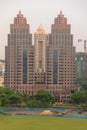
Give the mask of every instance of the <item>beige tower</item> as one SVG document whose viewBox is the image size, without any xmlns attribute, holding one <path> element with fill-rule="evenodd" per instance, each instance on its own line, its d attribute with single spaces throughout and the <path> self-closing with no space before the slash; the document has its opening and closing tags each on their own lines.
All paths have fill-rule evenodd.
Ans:
<svg viewBox="0 0 87 130">
<path fill-rule="evenodd" d="M 42 26 L 40 25 L 37 30 L 34 36 L 35 42 L 35 72 L 39 72 L 40 73 L 44 72 L 45 74 L 46 70 L 46 34 Z"/>
<path fill-rule="evenodd" d="M 35 52 L 34 58 L 35 56 L 35 61 L 33 62 L 35 62 L 34 66 L 35 70 L 34 69 L 35 75 L 35 84 L 39 84 L 39 86 L 42 86 L 40 84 L 46 84 L 47 80 L 46 82 L 46 54 L 47 40 L 47 36 L 45 32 L 45 31 L 41 25 L 40 25 L 34 35 L 34 38 L 35 42 L 34 40 L 35 45 L 35 49 L 34 54 Z"/>
</svg>

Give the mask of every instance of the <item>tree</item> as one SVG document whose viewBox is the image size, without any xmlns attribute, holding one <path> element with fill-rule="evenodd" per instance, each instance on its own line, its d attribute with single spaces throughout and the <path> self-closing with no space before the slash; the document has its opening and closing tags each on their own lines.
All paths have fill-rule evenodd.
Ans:
<svg viewBox="0 0 87 130">
<path fill-rule="evenodd" d="M 87 91 L 81 90 L 76 92 L 72 95 L 71 100 L 71 102 L 76 104 L 85 103 L 86 103 L 87 99 Z"/>
<path fill-rule="evenodd" d="M 48 91 L 44 90 L 39 90 L 36 95 L 37 99 L 43 101 L 41 102 L 47 101 L 45 102 L 51 103 L 52 101 L 52 104 L 55 100 L 55 99 Z"/>
<path fill-rule="evenodd" d="M 10 96 L 11 95 L 15 93 L 14 90 L 13 90 L 10 88 L 4 88 L 5 92 L 5 94 Z"/>
<path fill-rule="evenodd" d="M 19 93 L 15 93 L 15 91 L 10 88 L 4 88 L 0 87 L 0 96 L 1 106 L 5 106 L 11 104 L 20 103 L 22 99 L 20 94 Z"/>
<path fill-rule="evenodd" d="M 9 104 L 18 104 L 22 102 L 22 97 L 19 95 L 15 93 L 16 94 L 12 94 L 9 98 L 10 102 L 9 100 Z"/>
<path fill-rule="evenodd" d="M 9 96 L 6 92 L 6 88 L 0 87 L 0 94 L 1 106 L 7 105 L 9 102 Z"/>
<path fill-rule="evenodd" d="M 50 107 L 51 103 L 52 103 L 56 100 L 55 99 L 48 91 L 43 90 L 39 90 L 36 95 L 33 95 L 29 97 L 29 101 L 27 102 L 27 106 L 32 107 Z"/>
</svg>

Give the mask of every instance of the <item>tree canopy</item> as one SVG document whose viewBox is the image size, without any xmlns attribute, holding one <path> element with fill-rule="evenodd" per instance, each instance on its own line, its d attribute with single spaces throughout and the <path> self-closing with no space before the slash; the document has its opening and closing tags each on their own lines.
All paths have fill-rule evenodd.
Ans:
<svg viewBox="0 0 87 130">
<path fill-rule="evenodd" d="M 79 90 L 81 91 L 76 91 L 72 96 L 71 98 L 71 102 L 77 104 L 86 103 L 87 101 L 87 91 L 83 90 Z"/>
<path fill-rule="evenodd" d="M 44 90 L 38 90 L 36 95 L 30 96 L 29 99 L 28 103 L 26 104 L 30 107 L 50 107 L 50 104 L 54 102 L 55 100 L 55 99 L 48 91 Z"/>
<path fill-rule="evenodd" d="M 22 100 L 21 95 L 17 93 L 13 90 L 10 88 L 6 88 L 0 87 L 0 105 L 3 106 L 14 104 L 20 103 Z"/>
</svg>

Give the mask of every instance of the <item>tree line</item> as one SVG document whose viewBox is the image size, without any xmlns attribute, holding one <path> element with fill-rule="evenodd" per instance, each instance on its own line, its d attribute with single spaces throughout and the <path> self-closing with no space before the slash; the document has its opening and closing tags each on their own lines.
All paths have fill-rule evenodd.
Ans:
<svg viewBox="0 0 87 130">
<path fill-rule="evenodd" d="M 37 108 L 42 107 L 50 107 L 55 101 L 56 100 L 54 96 L 53 96 L 47 91 L 43 90 L 39 90 L 36 94 L 37 95 L 34 95 L 30 96 L 25 94 L 21 94 L 17 92 L 16 92 L 10 88 L 6 88 L 0 87 L 0 106 L 21 106 L 23 103 L 23 106 L 30 107 L 39 107 Z"/>
<path fill-rule="evenodd" d="M 21 105 L 28 107 L 39 107 L 37 108 L 44 107 L 52 107 L 53 103 L 58 102 L 58 98 L 57 98 L 52 95 L 47 91 L 45 90 L 41 90 L 37 91 L 37 93 L 36 94 L 31 96 L 32 95 L 23 94 L 19 94 L 21 93 L 16 92 L 12 89 L 10 88 L 6 88 L 0 87 L 0 106 L 23 106 Z M 72 104 L 83 104 L 87 105 L 87 90 L 86 83 L 84 83 L 82 84 L 86 87 L 83 87 L 79 90 L 73 93 L 71 97 L 70 102 Z"/>
</svg>

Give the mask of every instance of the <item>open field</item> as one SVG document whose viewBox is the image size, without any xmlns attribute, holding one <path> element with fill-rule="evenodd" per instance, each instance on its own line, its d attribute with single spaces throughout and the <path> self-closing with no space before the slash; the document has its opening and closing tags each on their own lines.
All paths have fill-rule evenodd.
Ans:
<svg viewBox="0 0 87 130">
<path fill-rule="evenodd" d="M 45 116 L 6 116 L 0 115 L 0 130 L 87 130 L 87 119 L 81 119 L 69 118 L 55 117 L 49 116 L 51 117 Z"/>
</svg>

